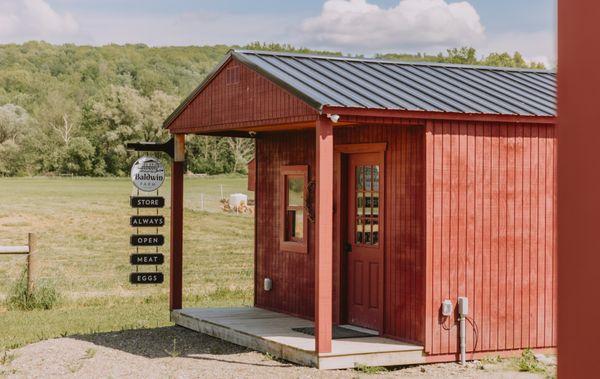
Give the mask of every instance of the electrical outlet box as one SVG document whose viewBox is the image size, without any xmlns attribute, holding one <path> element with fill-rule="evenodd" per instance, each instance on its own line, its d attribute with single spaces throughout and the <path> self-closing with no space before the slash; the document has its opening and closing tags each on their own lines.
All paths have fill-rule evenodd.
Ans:
<svg viewBox="0 0 600 379">
<path fill-rule="evenodd" d="M 447 299 L 442 302 L 441 311 L 442 315 L 446 317 L 451 316 L 453 308 L 453 304 L 452 304 L 451 300 Z"/>
<path fill-rule="evenodd" d="M 461 315 L 468 315 L 468 298 L 466 297 L 459 297 L 458 300 L 458 313 Z"/>
<path fill-rule="evenodd" d="M 265 278 L 264 281 L 264 290 L 266 291 L 270 291 L 272 288 L 272 280 L 269 278 Z"/>
</svg>

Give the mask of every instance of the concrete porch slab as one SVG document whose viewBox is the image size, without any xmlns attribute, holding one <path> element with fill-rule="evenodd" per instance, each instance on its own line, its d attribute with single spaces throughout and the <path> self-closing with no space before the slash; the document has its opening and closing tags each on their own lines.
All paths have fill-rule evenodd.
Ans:
<svg viewBox="0 0 600 379">
<path fill-rule="evenodd" d="M 201 332 L 223 340 L 269 354 L 297 364 L 325 369 L 334 369 L 353 368 L 357 365 L 380 366 L 389 366 L 424 363 L 423 347 L 377 336 L 332 340 L 332 353 L 316 355 L 314 337 L 292 330 L 292 328 L 311 327 L 313 323 L 307 320 L 258 308 L 246 307 L 244 308 L 189 308 L 172 311 L 171 318 L 177 325 Z"/>
</svg>

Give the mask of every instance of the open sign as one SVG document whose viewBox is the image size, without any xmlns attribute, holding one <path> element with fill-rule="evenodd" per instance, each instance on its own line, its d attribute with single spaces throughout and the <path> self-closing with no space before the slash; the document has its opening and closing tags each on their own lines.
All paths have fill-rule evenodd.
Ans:
<svg viewBox="0 0 600 379">
<path fill-rule="evenodd" d="M 164 237 L 165 236 L 161 235 L 136 234 L 131 235 L 130 242 L 132 246 L 162 246 L 164 243 Z"/>
</svg>

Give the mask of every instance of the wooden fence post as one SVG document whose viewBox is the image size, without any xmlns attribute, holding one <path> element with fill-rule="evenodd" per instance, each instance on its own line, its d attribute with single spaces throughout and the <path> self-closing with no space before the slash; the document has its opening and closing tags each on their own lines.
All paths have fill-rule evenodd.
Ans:
<svg viewBox="0 0 600 379">
<path fill-rule="evenodd" d="M 36 272 L 36 237 L 34 233 L 28 233 L 28 242 L 29 252 L 27 256 L 27 291 L 28 295 L 31 295 L 34 288 L 35 276 Z"/>
</svg>

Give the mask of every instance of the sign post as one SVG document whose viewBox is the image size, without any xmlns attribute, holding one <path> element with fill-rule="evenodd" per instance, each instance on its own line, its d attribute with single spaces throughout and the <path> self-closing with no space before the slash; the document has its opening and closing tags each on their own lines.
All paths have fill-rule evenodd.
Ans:
<svg viewBox="0 0 600 379">
<path fill-rule="evenodd" d="M 170 253 L 169 298 L 169 306 L 170 310 L 181 309 L 182 305 L 182 284 L 183 232 L 183 179 L 185 167 L 185 134 L 177 134 L 172 134 L 172 138 L 168 141 L 164 143 L 145 142 L 131 143 L 127 143 L 127 149 L 137 151 L 148 151 L 161 152 L 169 155 L 172 161 L 171 170 L 171 191 L 170 244 L 169 255 Z M 137 207 L 137 216 L 141 216 L 139 209 L 142 207 Z M 130 278 L 130 282 L 138 282 L 137 280 Z M 138 225 L 131 225 L 137 227 Z"/>
<path fill-rule="evenodd" d="M 134 186 L 137 190 L 136 195 L 130 197 L 130 206 L 136 210 L 136 214 L 130 217 L 130 226 L 136 228 L 136 232 L 130 236 L 130 245 L 135 248 L 135 252 L 130 255 L 130 263 L 136 267 L 136 272 L 130 273 L 129 280 L 133 284 L 159 284 L 164 282 L 164 274 L 158 270 L 158 266 L 164 264 L 164 255 L 158 251 L 164 244 L 165 240 L 163 235 L 159 233 L 159 229 L 165 225 L 165 217 L 159 214 L 159 209 L 163 208 L 165 204 L 164 198 L 160 196 L 158 191 L 165 179 L 165 172 L 163 164 L 157 158 L 144 156 L 136 160 L 131 169 L 131 179 Z M 139 271 L 139 265 L 146 266 L 155 266 L 155 272 Z M 155 210 L 155 214 L 140 214 L 140 210 Z M 155 233 L 147 233 L 139 228 L 155 228 Z M 145 251 L 140 253 L 140 249 L 149 248 L 153 248 L 153 252 Z M 145 193 L 140 196 L 140 191 Z M 154 195 L 148 194 L 155 191 Z"/>
</svg>

